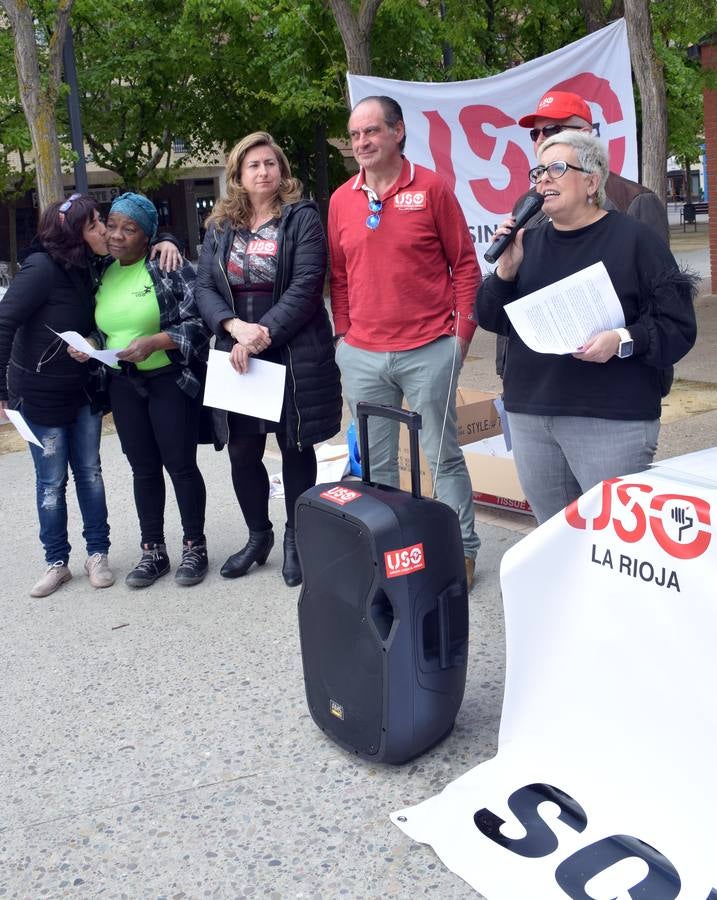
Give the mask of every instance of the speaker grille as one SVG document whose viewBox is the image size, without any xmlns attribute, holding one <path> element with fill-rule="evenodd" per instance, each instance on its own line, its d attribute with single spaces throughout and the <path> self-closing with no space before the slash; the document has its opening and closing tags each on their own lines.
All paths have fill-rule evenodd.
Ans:
<svg viewBox="0 0 717 900">
<path fill-rule="evenodd" d="M 298 510 L 297 536 L 304 579 L 299 616 L 307 698 L 313 716 L 318 725 L 336 740 L 356 751 L 368 754 L 377 753 L 380 744 L 383 700 L 383 649 L 369 621 L 371 583 L 375 575 L 371 544 L 365 530 L 354 522 L 310 506 L 300 506 Z M 385 629 L 390 610 L 380 599 L 375 612 Z"/>
</svg>

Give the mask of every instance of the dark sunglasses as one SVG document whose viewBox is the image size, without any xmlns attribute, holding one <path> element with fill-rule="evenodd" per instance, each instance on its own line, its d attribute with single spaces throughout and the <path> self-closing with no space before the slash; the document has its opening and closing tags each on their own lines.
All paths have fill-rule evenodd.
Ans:
<svg viewBox="0 0 717 900">
<path fill-rule="evenodd" d="M 366 220 L 366 226 L 372 230 L 376 230 L 380 224 L 382 207 L 383 205 L 381 200 L 377 199 L 372 199 L 368 194 L 368 208 L 370 213 Z"/>
<path fill-rule="evenodd" d="M 565 174 L 568 169 L 590 174 L 586 169 L 572 165 L 564 161 L 556 161 L 546 166 L 540 165 L 535 167 L 530 170 L 528 174 L 531 183 L 538 184 L 543 178 L 546 173 L 553 179 L 561 178 Z"/>
<path fill-rule="evenodd" d="M 530 138 L 533 142 L 537 141 L 538 137 L 542 134 L 546 139 L 555 135 L 566 129 L 580 130 L 586 126 L 563 125 L 554 124 L 545 126 L 542 129 L 534 128 L 529 131 Z M 600 135 L 600 123 L 593 123 L 592 130 L 598 138 Z"/>
<path fill-rule="evenodd" d="M 532 128 L 529 132 L 530 137 L 533 142 L 537 141 L 541 134 L 547 139 L 560 133 L 564 130 L 570 129 L 575 130 L 580 130 L 586 126 L 556 124 L 552 124 L 539 128 Z"/>
</svg>

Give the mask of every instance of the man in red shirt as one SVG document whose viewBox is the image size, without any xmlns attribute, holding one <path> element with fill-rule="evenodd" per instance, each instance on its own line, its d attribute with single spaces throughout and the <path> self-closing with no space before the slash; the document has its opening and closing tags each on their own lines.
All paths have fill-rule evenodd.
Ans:
<svg viewBox="0 0 717 900">
<path fill-rule="evenodd" d="M 458 441 L 455 398 L 458 374 L 476 327 L 473 306 L 480 276 L 473 243 L 458 201 L 446 182 L 433 172 L 404 158 L 405 128 L 400 105 L 390 97 L 368 97 L 356 104 L 349 119 L 349 133 L 360 172 L 335 191 L 330 201 L 328 231 L 331 272 L 331 301 L 337 345 L 336 360 L 341 370 L 344 394 L 355 417 L 357 400 L 400 406 L 403 399 L 422 416 L 421 444 L 433 472 L 436 496 L 457 512 L 461 526 L 469 589 L 480 542 L 475 530 L 471 483 Z M 398 425 L 387 420 L 375 420 L 369 428 L 372 478 L 381 483 L 398 486 Z"/>
</svg>

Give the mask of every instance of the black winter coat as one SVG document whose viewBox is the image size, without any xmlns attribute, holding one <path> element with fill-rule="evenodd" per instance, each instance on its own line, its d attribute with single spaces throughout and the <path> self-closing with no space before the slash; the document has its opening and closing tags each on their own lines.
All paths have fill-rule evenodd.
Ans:
<svg viewBox="0 0 717 900">
<path fill-rule="evenodd" d="M 75 420 L 78 409 L 89 401 L 87 389 L 92 367 L 74 361 L 67 352 L 67 345 L 49 329 L 59 332 L 73 330 L 87 336 L 94 328 L 94 282 L 91 269 L 62 265 L 36 244 L 12 282 L 0 304 L 0 399 L 9 400 L 12 406 L 22 405 L 23 412 L 30 421 L 49 426 L 67 426 Z"/>
<path fill-rule="evenodd" d="M 278 264 L 271 309 L 257 322 L 269 329 L 273 348 L 279 348 L 288 372 L 284 399 L 288 445 L 301 449 L 328 439 L 340 430 L 342 403 L 339 371 L 334 360 L 332 330 L 323 299 L 323 289 L 326 267 L 326 248 L 323 230 L 316 205 L 311 201 L 302 200 L 285 206 L 282 212 L 278 236 Z M 212 224 L 205 235 L 200 258 L 195 297 L 201 315 L 216 336 L 216 349 L 230 351 L 234 341 L 221 325 L 222 321 L 235 316 L 234 302 L 227 275 L 227 263 L 235 231 L 229 226 L 220 231 Z M 225 412 L 218 409 L 215 413 L 215 429 L 219 442 L 226 443 L 228 439 L 228 418 Z"/>
</svg>

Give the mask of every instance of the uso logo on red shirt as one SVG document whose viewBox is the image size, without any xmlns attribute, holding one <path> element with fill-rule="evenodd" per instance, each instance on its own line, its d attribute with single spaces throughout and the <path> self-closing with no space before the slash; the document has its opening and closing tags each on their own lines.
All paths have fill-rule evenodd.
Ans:
<svg viewBox="0 0 717 900">
<path fill-rule="evenodd" d="M 407 211 L 422 210 L 427 208 L 427 191 L 404 191 L 396 195 L 395 200 L 395 205 L 397 209 Z"/>
<path fill-rule="evenodd" d="M 246 253 L 261 256 L 276 256 L 278 245 L 277 241 L 271 240 L 254 239 L 249 241 L 246 248 Z"/>
</svg>

